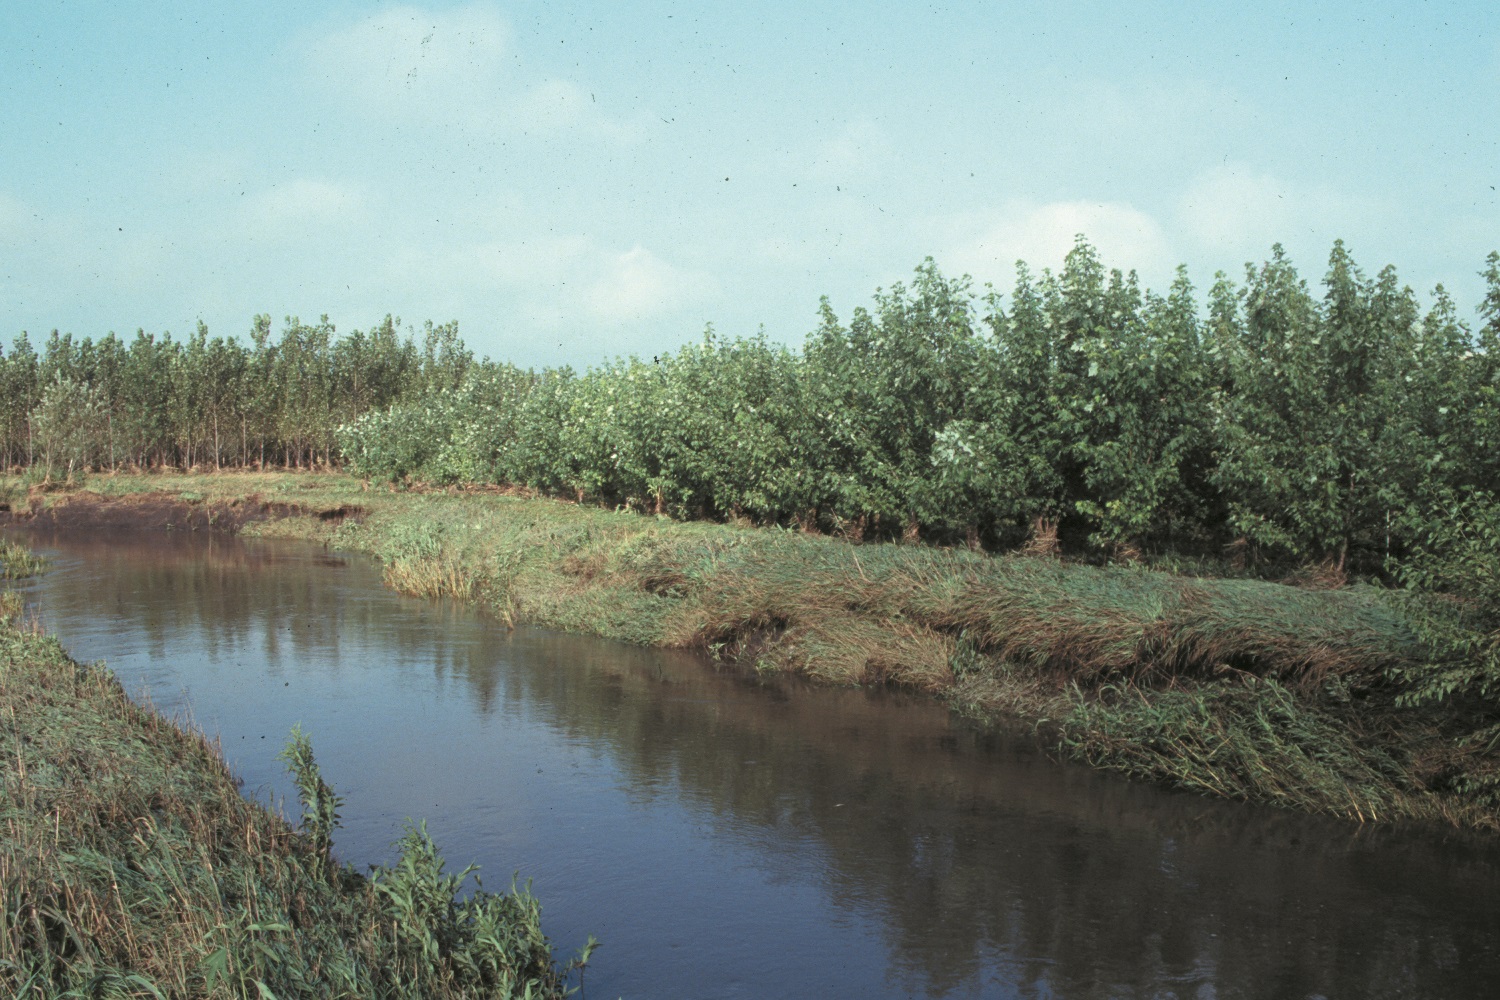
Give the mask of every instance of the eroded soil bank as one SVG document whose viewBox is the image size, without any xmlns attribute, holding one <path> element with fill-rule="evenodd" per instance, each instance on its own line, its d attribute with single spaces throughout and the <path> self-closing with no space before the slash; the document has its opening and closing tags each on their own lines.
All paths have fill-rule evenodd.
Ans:
<svg viewBox="0 0 1500 1000">
<path fill-rule="evenodd" d="M 347 517 L 360 517 L 363 509 L 340 506 L 322 509 L 280 499 L 267 499 L 256 493 L 226 497 L 206 497 L 189 490 L 150 490 L 109 495 L 88 489 L 42 488 L 31 487 L 20 497 L 0 503 L 0 512 L 11 520 L 54 529 L 83 528 L 94 530 L 167 530 L 240 532 L 246 525 L 292 517 L 304 517 L 338 525 Z"/>
<path fill-rule="evenodd" d="M 1424 819 L 1497 830 L 1497 810 L 1468 792 L 1493 761 L 1455 748 L 1456 720 L 1400 707 L 1398 677 L 1421 669 L 1425 656 L 1395 603 L 1375 589 L 1311 590 L 1254 580 L 1183 577 L 1136 567 L 1099 567 L 919 546 L 865 545 L 780 530 L 673 521 L 488 491 L 387 491 L 343 475 L 277 474 L 98 476 L 81 490 L 24 494 L 11 483 L 13 514 L 63 523 L 114 523 L 302 537 L 373 553 L 384 561 L 387 582 L 404 592 L 479 601 L 505 620 L 752 660 L 761 670 L 791 671 L 839 684 L 894 684 L 931 694 L 968 713 L 1024 720 L 1067 755 L 1140 777 L 1227 798 L 1267 802 L 1361 820 Z"/>
</svg>

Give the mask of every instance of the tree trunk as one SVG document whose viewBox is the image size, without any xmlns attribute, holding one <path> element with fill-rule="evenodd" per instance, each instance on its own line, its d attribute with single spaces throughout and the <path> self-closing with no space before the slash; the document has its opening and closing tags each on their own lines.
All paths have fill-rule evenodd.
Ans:
<svg viewBox="0 0 1500 1000">
<path fill-rule="evenodd" d="M 903 542 L 907 544 L 916 544 L 920 539 L 920 528 L 918 520 L 914 513 L 909 513 L 907 521 L 903 533 Z"/>
</svg>

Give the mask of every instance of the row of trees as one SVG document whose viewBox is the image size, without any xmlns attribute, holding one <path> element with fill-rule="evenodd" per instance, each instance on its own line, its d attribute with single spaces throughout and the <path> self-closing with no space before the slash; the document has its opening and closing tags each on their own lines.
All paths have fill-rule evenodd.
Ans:
<svg viewBox="0 0 1500 1000">
<path fill-rule="evenodd" d="M 65 475 L 76 469 L 137 467 L 305 466 L 338 462 L 335 428 L 370 411 L 461 384 L 473 359 L 458 337 L 456 324 L 425 327 L 420 347 L 410 331 L 403 337 L 391 316 L 367 332 L 357 330 L 340 339 L 325 316 L 313 326 L 288 318 L 279 339 L 272 339 L 270 316 L 255 316 L 248 341 L 209 335 L 203 323 L 185 340 L 139 332 L 130 342 L 111 333 L 97 341 L 52 333 L 39 352 L 23 332 L 0 360 L 0 456 L 7 466 L 41 465 Z"/>
<path fill-rule="evenodd" d="M 758 338 L 726 340 L 713 335 L 666 357 L 619 359 L 583 373 L 480 364 L 463 384 L 369 414 L 340 428 L 336 437 L 356 471 L 380 478 L 499 482 L 689 517 L 727 517 L 1006 546 L 1042 526 L 1060 525 L 1064 543 L 1111 548 L 1200 548 L 1237 543 L 1283 557 L 1380 567 L 1421 539 L 1455 502 L 1500 490 L 1500 255 L 1489 256 L 1476 329 L 1440 286 L 1425 311 L 1390 266 L 1368 278 L 1340 242 L 1332 251 L 1320 295 L 1309 288 L 1279 246 L 1238 285 L 1220 274 L 1202 303 L 1182 269 L 1164 296 L 1141 288 L 1134 274 L 1109 271 L 1081 237 L 1059 273 L 1033 274 L 1022 264 L 1011 296 L 976 295 L 967 278 L 946 278 L 930 260 L 843 323 L 825 299 L 819 326 L 797 352 Z"/>
<path fill-rule="evenodd" d="M 394 320 L 337 339 L 326 319 L 311 327 L 290 319 L 276 342 L 267 317 L 256 317 L 248 342 L 207 336 L 82 340 L 54 334 L 39 354 L 23 336 L 0 364 L 0 452 L 9 463 L 75 467 L 339 464 L 376 479 L 499 483 L 683 517 L 733 517 L 866 534 L 1011 546 L 1040 529 L 1076 547 L 1178 549 L 1240 544 L 1285 557 L 1378 567 L 1429 539 L 1454 510 L 1488 506 L 1500 482 L 1500 254 L 1486 260 L 1487 293 L 1471 325 L 1440 286 L 1425 309 L 1390 266 L 1369 278 L 1336 243 L 1319 291 L 1304 282 L 1279 246 L 1238 284 L 1220 274 L 1202 300 L 1181 269 L 1165 295 L 1143 289 L 1134 275 L 1109 270 L 1081 236 L 1060 272 L 1031 273 L 1022 263 L 1011 295 L 977 294 L 967 278 L 946 278 L 931 260 L 843 322 L 825 299 L 818 327 L 797 350 L 766 341 L 715 336 L 660 357 L 618 359 L 587 370 L 529 370 L 472 358 L 451 324 L 402 337 Z"/>
</svg>

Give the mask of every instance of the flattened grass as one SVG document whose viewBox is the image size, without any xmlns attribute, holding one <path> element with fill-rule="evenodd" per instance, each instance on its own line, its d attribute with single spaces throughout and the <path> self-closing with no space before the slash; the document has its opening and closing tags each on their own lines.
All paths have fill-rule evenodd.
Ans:
<svg viewBox="0 0 1500 1000">
<path fill-rule="evenodd" d="M 1153 692 L 1126 685 L 1109 685 L 1088 696 L 1074 688 L 1070 713 L 1062 720 L 1063 742 L 1080 759 L 1130 775 L 1227 798 L 1264 802 L 1342 816 L 1360 821 L 1444 817 L 1456 821 L 1462 804 L 1422 796 L 1398 742 L 1372 738 L 1354 713 L 1319 710 L 1274 680 L 1249 676 Z"/>
</svg>

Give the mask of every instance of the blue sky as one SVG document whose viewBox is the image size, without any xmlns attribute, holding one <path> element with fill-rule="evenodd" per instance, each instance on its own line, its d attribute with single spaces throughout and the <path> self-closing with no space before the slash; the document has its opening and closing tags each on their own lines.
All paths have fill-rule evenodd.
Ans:
<svg viewBox="0 0 1500 1000">
<path fill-rule="evenodd" d="M 1088 234 L 1111 267 L 1134 268 L 1156 289 L 1184 262 L 1200 289 L 1284 243 L 1306 278 L 1320 280 L 1333 239 L 1342 237 L 1370 274 L 1390 262 L 1423 297 L 1442 281 L 1472 319 L 1485 254 L 1500 247 L 1500 5 L 1483 3 L 1237 4 L 724 4 L 625 3 L 315 4 L 267 2 L 241 5 L 8 3 L 0 33 L 0 333 L 189 331 L 200 317 L 214 333 L 245 334 L 253 314 L 329 316 L 343 332 L 397 313 L 407 324 L 454 319 L 477 352 L 526 364 L 588 364 L 619 353 L 659 353 L 715 328 L 800 344 L 825 293 L 844 316 L 931 254 L 944 271 L 1009 288 L 1015 259 L 1056 268 L 1077 232 Z"/>
</svg>

